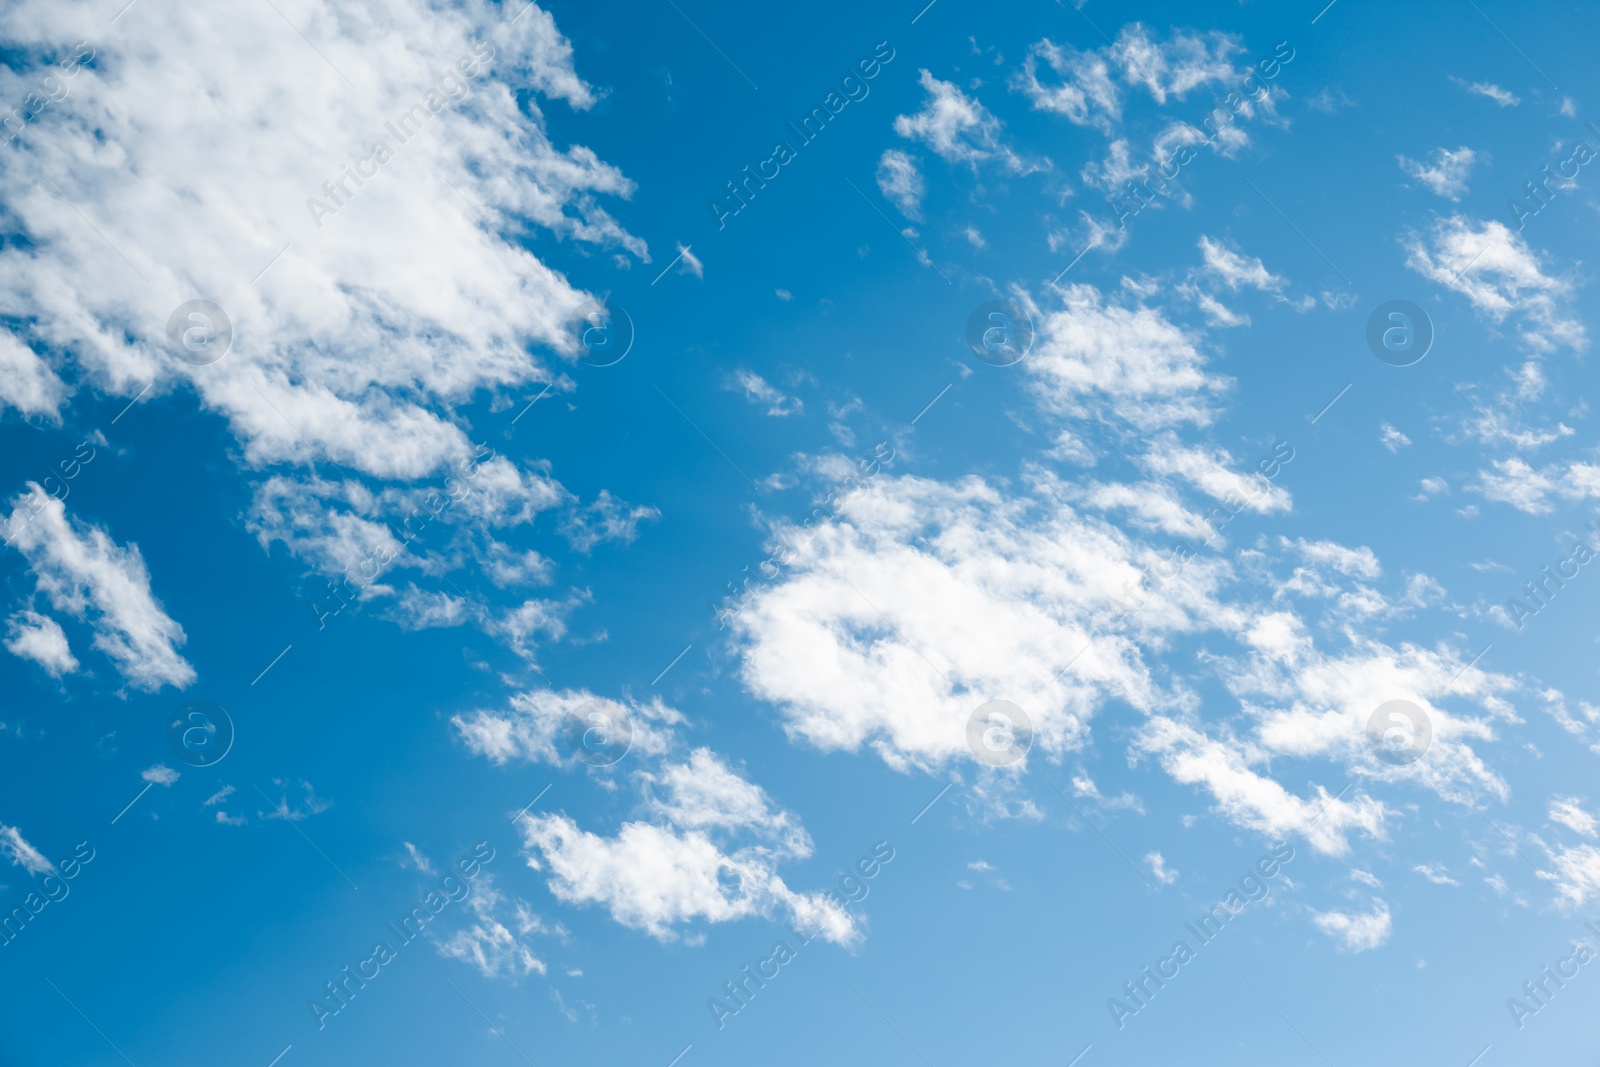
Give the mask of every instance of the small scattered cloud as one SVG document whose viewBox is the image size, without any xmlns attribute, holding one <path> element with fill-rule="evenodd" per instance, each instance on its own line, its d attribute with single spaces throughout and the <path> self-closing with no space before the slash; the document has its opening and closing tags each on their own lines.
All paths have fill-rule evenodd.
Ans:
<svg viewBox="0 0 1600 1067">
<path fill-rule="evenodd" d="M 1372 911 L 1365 913 L 1349 913 L 1337 911 L 1314 913 L 1314 922 L 1320 930 L 1334 940 L 1342 952 L 1359 953 L 1379 948 L 1389 940 L 1392 930 L 1392 921 L 1389 906 L 1382 899 L 1374 898 Z"/>
<path fill-rule="evenodd" d="M 1518 106 L 1521 102 L 1520 98 L 1509 91 L 1495 84 L 1487 82 L 1468 82 L 1463 79 L 1452 76 L 1450 80 L 1470 93 L 1482 96 L 1492 101 L 1501 107 Z"/>
<path fill-rule="evenodd" d="M 5 646 L 13 655 L 35 662 L 52 677 L 58 678 L 78 670 L 79 662 L 71 652 L 67 638 L 61 626 L 55 619 L 30 610 L 23 610 L 8 618 Z"/>
<path fill-rule="evenodd" d="M 259 819 L 279 819 L 287 821 L 297 822 L 326 811 L 332 806 L 331 801 L 316 796 L 312 785 L 308 781 L 300 780 L 295 784 L 302 795 L 299 805 L 289 800 L 291 784 L 284 780 L 274 778 L 273 783 L 279 793 L 279 799 L 272 811 L 258 814 Z"/>
<path fill-rule="evenodd" d="M 179 779 L 180 775 L 177 771 L 162 764 L 157 764 L 143 771 L 141 776 L 144 781 L 169 787 Z"/>
<path fill-rule="evenodd" d="M 743 389 L 746 399 L 752 403 L 767 406 L 766 414 L 775 417 L 784 417 L 803 412 L 803 403 L 800 398 L 786 395 L 753 371 L 740 370 L 735 373 L 735 381 L 738 387 Z"/>
<path fill-rule="evenodd" d="M 1426 164 L 1410 159 L 1403 155 L 1397 157 L 1401 169 L 1405 174 L 1427 186 L 1435 194 L 1453 201 L 1458 201 L 1468 191 L 1467 180 L 1478 158 L 1472 149 L 1463 146 L 1455 150 L 1440 148 L 1434 151 L 1431 163 Z"/>
<path fill-rule="evenodd" d="M 880 190 L 900 211 L 906 218 L 916 221 L 922 220 L 921 204 L 925 191 L 925 182 L 915 158 L 901 150 L 892 148 L 885 151 L 880 159 L 875 178 Z"/>
<path fill-rule="evenodd" d="M 1392 453 L 1397 453 L 1399 449 L 1412 444 L 1412 440 L 1405 434 L 1390 424 L 1386 422 L 1381 425 L 1379 439 L 1381 444 Z"/>
</svg>

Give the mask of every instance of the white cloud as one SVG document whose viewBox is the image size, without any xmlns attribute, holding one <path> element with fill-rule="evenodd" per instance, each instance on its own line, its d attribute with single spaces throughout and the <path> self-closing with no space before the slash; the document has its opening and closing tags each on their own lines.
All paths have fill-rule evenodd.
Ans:
<svg viewBox="0 0 1600 1067">
<path fill-rule="evenodd" d="M 1437 220 L 1428 235 L 1409 234 L 1406 238 L 1408 268 L 1466 297 L 1474 307 L 1498 323 L 1514 312 L 1522 319 L 1520 330 L 1524 342 L 1541 351 L 1560 345 L 1580 350 L 1588 345 L 1583 323 L 1565 307 L 1572 285 L 1562 278 L 1547 275 L 1523 238 L 1498 220 L 1478 222 L 1460 214 Z"/>
<path fill-rule="evenodd" d="M 1470 83 L 1460 78 L 1452 76 L 1451 80 L 1468 92 L 1488 98 L 1501 107 L 1518 106 L 1521 102 L 1520 98 L 1509 91 L 1495 84 L 1486 82 L 1474 82 Z"/>
<path fill-rule="evenodd" d="M 819 894 L 791 890 L 776 871 L 779 863 L 811 856 L 812 842 L 796 816 L 772 803 L 767 793 L 706 748 L 695 749 L 682 759 L 669 759 L 683 715 L 655 698 L 648 704 L 601 699 L 588 692 L 539 690 L 514 696 L 509 711 L 456 716 L 452 722 L 469 750 L 498 764 L 516 760 L 562 763 L 575 714 L 582 728 L 605 730 L 609 738 L 632 737 L 625 754 L 644 802 L 641 817 L 623 821 L 613 836 L 586 830 L 565 814 L 523 814 L 519 820 L 531 868 L 547 872 L 550 891 L 567 904 L 604 906 L 616 921 L 666 941 L 681 936 L 680 927 L 698 921 L 716 923 L 757 916 L 779 918 L 841 944 L 854 943 L 862 934 L 841 905 Z"/>
<path fill-rule="evenodd" d="M 1285 283 L 1285 279 L 1272 274 L 1260 260 L 1229 248 L 1221 242 L 1202 235 L 1198 244 L 1204 256 L 1205 269 L 1224 283 L 1231 290 L 1247 287 L 1266 292 L 1279 292 Z"/>
<path fill-rule="evenodd" d="M 80 664 L 72 654 L 64 631 L 55 619 L 30 610 L 23 610 L 11 616 L 7 621 L 7 636 L 5 647 L 14 655 L 35 662 L 49 674 L 57 678 L 77 670 Z"/>
<path fill-rule="evenodd" d="M 1467 191 L 1467 180 L 1477 159 L 1472 149 L 1463 146 L 1453 151 L 1443 148 L 1435 150 L 1431 166 L 1410 159 L 1402 155 L 1398 157 L 1400 168 L 1410 177 L 1421 182 L 1437 195 L 1457 202 Z"/>
<path fill-rule="evenodd" d="M 1047 409 L 1070 418 L 1123 418 L 1142 431 L 1185 423 L 1208 424 L 1213 416 L 1208 393 L 1218 393 L 1228 388 L 1228 380 L 1207 374 L 1198 339 L 1171 322 L 1159 308 L 1114 303 L 1092 286 L 1083 283 L 1064 290 L 1059 309 L 1040 309 L 1036 319 L 1038 334 L 1033 351 L 1023 363 Z"/>
<path fill-rule="evenodd" d="M 1079 125 L 1093 125 L 1109 132 L 1112 122 L 1121 119 L 1121 94 L 1112 76 L 1112 64 L 1101 51 L 1080 52 L 1070 46 L 1064 48 L 1045 38 L 1033 45 L 1025 57 L 1023 69 L 1013 76 L 1012 85 L 1027 95 L 1035 109 L 1054 112 Z M 1056 84 L 1047 84 L 1039 79 L 1039 63 L 1041 59 L 1059 79 Z"/>
<path fill-rule="evenodd" d="M 180 775 L 177 771 L 162 764 L 157 764 L 141 772 L 142 779 L 147 782 L 169 787 L 179 779 Z"/>
<path fill-rule="evenodd" d="M 588 504 L 571 508 L 563 518 L 559 530 L 576 551 L 587 553 L 601 543 L 610 542 L 629 544 L 637 538 L 641 522 L 654 521 L 660 517 L 660 511 L 655 507 L 643 505 L 632 505 L 615 497 L 607 489 L 602 489 L 596 499 Z"/>
<path fill-rule="evenodd" d="M 313 0 L 295 11 L 296 33 L 270 4 L 248 9 L 132 7 L 109 36 L 80 9 L 40 1 L 7 23 L 7 52 L 52 58 L 71 41 L 89 37 L 100 51 L 30 136 L 0 185 L 18 226 L 30 238 L 0 251 L 0 314 L 31 323 L 23 342 L 38 351 L 71 353 L 80 373 L 105 390 L 129 395 L 147 383 L 193 389 L 206 407 L 227 419 L 252 464 L 319 458 L 317 445 L 343 466 L 383 477 L 421 477 L 468 451 L 451 406 L 476 393 L 550 378 L 531 348 L 574 352 L 568 325 L 585 297 L 524 248 L 521 240 L 537 227 L 574 241 L 646 255 L 644 244 L 617 224 L 595 198 L 631 196 L 632 183 L 586 147 L 552 145 L 537 105 L 518 101 L 523 86 L 582 110 L 596 98 L 574 71 L 570 45 L 540 7 L 508 20 L 496 4 L 446 8 L 410 3 L 343 10 Z M 235 327 L 232 352 L 213 367 L 190 368 L 167 351 L 164 325 L 171 309 L 201 294 L 225 308 Z M 403 118 L 426 124 L 402 142 L 385 126 Z M 313 196 L 339 210 L 317 220 L 306 204 Z M 193 166 L 194 145 L 206 145 L 207 166 Z M 393 158 L 379 164 L 372 147 L 381 140 Z M 337 197 L 322 186 L 330 175 L 344 184 Z M 345 164 L 369 171 L 363 179 L 348 179 Z"/>
<path fill-rule="evenodd" d="M 119 546 L 104 529 L 68 517 L 62 501 L 46 495 L 38 485 L 30 482 L 28 490 L 15 498 L 9 522 L 14 546 L 23 554 L 35 574 L 38 592 L 47 596 L 55 608 L 85 618 L 95 630 L 94 647 L 105 653 L 134 685 L 152 691 L 168 684 L 183 689 L 195 679 L 194 669 L 176 651 L 186 641 L 182 627 L 166 614 L 151 592 L 150 577 L 137 545 Z"/>
<path fill-rule="evenodd" d="M 895 132 L 904 138 L 922 143 L 947 161 L 968 164 L 975 169 L 980 162 L 996 160 L 1014 173 L 1025 173 L 1038 168 L 1023 161 L 1001 141 L 1002 122 L 975 99 L 967 96 L 953 83 L 940 81 L 923 68 L 919 75 L 919 82 L 928 95 L 922 110 L 911 115 L 899 115 L 894 121 Z"/>
<path fill-rule="evenodd" d="M 20 867 L 34 875 L 55 873 L 56 867 L 45 858 L 43 854 L 24 838 L 17 827 L 0 823 L 0 853 L 14 865 Z"/>
<path fill-rule="evenodd" d="M 1379 442 L 1392 453 L 1397 453 L 1400 448 L 1408 446 L 1413 443 L 1408 436 L 1390 424 L 1386 422 L 1381 425 Z"/>
<path fill-rule="evenodd" d="M 1381 802 L 1358 793 L 1346 800 L 1319 788 L 1317 797 L 1296 797 L 1275 780 L 1254 769 L 1250 764 L 1265 764 L 1267 754 L 1259 747 L 1241 739 L 1217 740 L 1196 725 L 1165 716 L 1153 716 L 1141 729 L 1135 749 L 1153 756 L 1177 783 L 1203 786 L 1212 796 L 1218 811 L 1233 823 L 1276 839 L 1294 835 L 1306 838 L 1317 851 L 1340 857 L 1348 852 L 1347 833 L 1358 830 L 1373 838 L 1383 837 L 1386 809 Z"/>
<path fill-rule="evenodd" d="M 1382 899 L 1374 898 L 1372 911 L 1365 913 L 1348 913 L 1336 911 L 1313 913 L 1315 924 L 1339 945 L 1343 952 L 1357 953 L 1373 950 L 1388 942 L 1392 931 L 1392 921 L 1389 906 Z"/>
<path fill-rule="evenodd" d="M 922 221 L 921 204 L 925 191 L 925 182 L 914 157 L 898 149 L 890 148 L 885 151 L 880 159 L 876 174 L 877 184 L 884 195 L 891 200 L 905 217 L 913 221 Z"/>
<path fill-rule="evenodd" d="M 297 822 L 330 809 L 333 802 L 317 796 L 311 783 L 302 779 L 296 783 L 303 794 L 303 807 L 289 800 L 290 783 L 280 779 L 274 779 L 272 784 L 278 788 L 279 797 L 269 812 L 258 812 L 258 817 L 264 819 L 276 819 L 293 822 Z"/>
<path fill-rule="evenodd" d="M 1425 879 L 1434 884 L 1458 887 L 1461 883 L 1455 879 L 1441 866 L 1426 864 L 1420 864 L 1412 868 L 1415 872 L 1422 875 Z"/>
<path fill-rule="evenodd" d="M 0 408 L 8 404 L 26 415 L 42 415 L 59 422 L 59 410 L 68 395 L 68 389 L 48 363 L 27 345 L 18 340 L 11 332 L 0 328 Z"/>
<path fill-rule="evenodd" d="M 677 246 L 678 256 L 678 273 L 683 274 L 691 274 L 697 278 L 703 280 L 704 274 L 703 262 L 693 253 L 690 247 L 678 242 Z"/>
<path fill-rule="evenodd" d="M 1166 867 L 1164 858 L 1159 851 L 1152 851 L 1144 856 L 1145 862 L 1150 868 L 1156 880 L 1164 884 L 1172 884 L 1179 878 L 1179 872 Z"/>
<path fill-rule="evenodd" d="M 453 716 L 452 724 L 469 751 L 499 765 L 515 760 L 556 764 L 571 758 L 563 739 L 570 715 L 592 711 L 610 717 L 611 722 L 631 724 L 632 753 L 647 756 L 664 755 L 671 741 L 671 728 L 684 722 L 682 715 L 656 698 L 645 704 L 631 699 L 623 702 L 600 698 L 585 690 L 554 691 L 542 689 L 511 695 L 508 709 L 501 711 L 482 710 Z"/>
<path fill-rule="evenodd" d="M 752 693 L 781 707 L 789 735 L 825 750 L 855 750 L 867 744 L 894 768 L 929 767 L 974 759 L 966 744 L 966 721 L 981 704 L 1001 698 L 1017 703 L 1033 722 L 1034 752 L 1056 756 L 1084 743 L 1088 718 L 1108 698 L 1149 709 L 1157 694 L 1132 634 L 1186 629 L 1215 609 L 1211 598 L 1220 575 L 1214 564 L 1196 559 L 1160 605 L 1121 625 L 1107 621 L 1132 612 L 1129 591 L 1157 566 L 1157 551 L 1133 543 L 1111 524 L 1076 513 L 1066 499 L 1071 487 L 1039 473 L 1031 497 L 1010 497 L 974 477 L 950 485 L 913 477 L 880 478 L 844 502 L 837 520 L 819 525 L 804 542 L 782 526 L 773 537 L 786 561 L 784 579 L 756 588 L 731 623 L 741 643 L 741 677 Z M 1082 649 L 1072 668 L 1056 681 L 1061 666 Z"/>
<path fill-rule="evenodd" d="M 401 860 L 401 866 L 414 868 L 424 874 L 432 874 L 434 870 L 432 863 L 426 855 L 411 842 L 407 841 L 403 843 L 407 855 Z"/>
<path fill-rule="evenodd" d="M 526 844 L 539 855 L 535 866 L 550 873 L 549 890 L 564 903 L 604 905 L 616 921 L 667 941 L 677 936 L 675 927 L 692 919 L 715 923 L 757 916 L 782 916 L 786 922 L 805 928 L 817 927 L 826 940 L 849 945 L 861 937 L 849 915 L 819 894 L 799 894 L 784 884 L 759 846 L 725 852 L 704 832 L 639 822 L 624 823 L 614 838 L 586 832 L 565 815 L 538 815 L 522 820 Z"/>
<path fill-rule="evenodd" d="M 1539 878 L 1553 883 L 1558 893 L 1557 905 L 1569 912 L 1586 906 L 1591 898 L 1600 896 L 1600 849 L 1591 844 L 1583 844 L 1572 848 L 1558 848 L 1552 851 L 1555 871 L 1538 871 Z"/>
<path fill-rule="evenodd" d="M 438 942 L 437 949 L 440 955 L 473 965 L 486 978 L 523 976 L 531 973 L 546 974 L 547 967 L 520 938 L 539 929 L 533 916 L 522 901 L 512 901 L 512 920 L 520 927 L 515 934 L 496 913 L 506 900 L 495 887 L 491 876 L 483 872 L 474 885 L 469 905 L 476 919 L 471 925 Z"/>
<path fill-rule="evenodd" d="M 1123 27 L 1114 43 L 1084 52 L 1043 39 L 1030 48 L 1021 71 L 1014 75 L 1011 85 L 1029 98 L 1034 108 L 1061 114 L 1077 125 L 1096 126 L 1109 134 L 1113 123 L 1121 120 L 1122 94 L 1116 79 L 1129 86 L 1143 88 L 1157 104 L 1165 104 L 1170 96 L 1181 99 L 1195 89 L 1237 77 L 1230 57 L 1240 50 L 1236 39 L 1219 33 L 1198 34 L 1180 29 L 1164 42 L 1155 40 L 1143 25 L 1136 23 Z M 1041 60 L 1054 78 L 1041 80 Z"/>
<path fill-rule="evenodd" d="M 1597 836 L 1597 828 L 1600 824 L 1595 817 L 1581 807 L 1578 798 L 1570 797 L 1556 797 L 1550 803 L 1549 818 L 1571 829 L 1584 836 L 1592 838 Z"/>
<path fill-rule="evenodd" d="M 743 389 L 746 399 L 752 403 L 767 405 L 766 415 L 776 417 L 783 417 L 803 412 L 803 403 L 800 398 L 786 395 L 755 372 L 741 369 L 735 373 L 735 381 L 739 387 Z"/>
</svg>

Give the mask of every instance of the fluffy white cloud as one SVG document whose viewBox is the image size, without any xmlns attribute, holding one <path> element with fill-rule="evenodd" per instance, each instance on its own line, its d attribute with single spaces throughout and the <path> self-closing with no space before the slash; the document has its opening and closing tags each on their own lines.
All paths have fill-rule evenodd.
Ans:
<svg viewBox="0 0 1600 1067">
<path fill-rule="evenodd" d="M 1196 628 L 1219 610 L 1211 599 L 1222 574 L 1214 562 L 1195 560 L 1160 602 L 1137 614 L 1131 592 L 1160 564 L 1157 550 L 1135 543 L 1107 522 L 1077 513 L 1067 500 L 1073 488 L 1037 471 L 1031 496 L 1011 498 L 975 477 L 948 484 L 913 477 L 880 478 L 844 503 L 838 516 L 802 542 L 784 527 L 774 535 L 786 560 L 783 580 L 754 588 L 731 624 L 741 643 L 741 677 L 752 693 L 781 707 L 789 734 L 827 751 L 872 746 L 892 767 L 931 767 L 972 758 L 966 739 L 967 720 L 979 706 L 995 698 L 1018 704 L 1033 722 L 1035 750 L 1057 756 L 1084 743 L 1087 722 L 1104 700 L 1119 699 L 1142 709 L 1153 707 L 1158 694 L 1134 638 Z"/>
<path fill-rule="evenodd" d="M 919 74 L 919 82 L 928 95 L 922 110 L 911 115 L 899 115 L 894 121 L 895 132 L 903 138 L 919 142 L 950 162 L 967 163 L 975 169 L 980 162 L 995 160 L 1014 173 L 1024 173 L 1037 168 L 1025 162 L 1003 143 L 1001 136 L 1002 122 L 976 99 L 967 96 L 955 84 L 938 80 L 924 68 Z"/>
<path fill-rule="evenodd" d="M 1071 418 L 1124 419 L 1138 429 L 1146 431 L 1184 423 L 1207 425 L 1213 417 L 1209 394 L 1221 393 L 1229 386 L 1227 379 L 1208 374 L 1198 340 L 1170 321 L 1159 307 L 1114 302 L 1090 284 L 1074 285 L 1061 293 L 1061 307 L 1037 310 L 1038 338 L 1024 365 L 1042 402 L 1051 412 Z"/>
<path fill-rule="evenodd" d="M 1434 194 L 1457 202 L 1467 191 L 1467 180 L 1477 159 L 1472 149 L 1463 146 L 1453 151 L 1442 147 L 1434 151 L 1431 165 L 1412 160 L 1402 155 L 1398 157 L 1399 166 L 1405 174 L 1427 186 Z"/>
<path fill-rule="evenodd" d="M 853 944 L 861 936 L 848 914 L 819 893 L 801 894 L 788 888 L 759 848 L 725 852 L 704 832 L 640 822 L 625 823 L 613 838 L 583 831 L 566 815 L 542 815 L 522 820 L 526 844 L 540 857 L 530 863 L 550 873 L 550 891 L 567 903 L 604 905 L 618 922 L 665 940 L 675 937 L 675 926 L 690 921 L 725 922 L 749 917 L 781 915 L 789 924 L 816 931 L 827 940 L 842 944 Z"/>
<path fill-rule="evenodd" d="M 0 329 L 0 407 L 9 405 L 27 415 L 42 415 L 54 420 L 59 420 L 59 410 L 67 395 L 67 388 L 49 364 L 7 330 Z"/>
<path fill-rule="evenodd" d="M 70 353 L 80 373 L 106 390 L 128 394 L 148 383 L 193 389 L 206 407 L 226 417 L 253 463 L 319 459 L 319 448 L 345 466 L 383 477 L 420 477 L 468 451 L 450 406 L 474 393 L 550 377 L 529 347 L 574 351 L 567 326 L 584 297 L 516 240 L 537 226 L 576 241 L 646 253 L 596 202 L 596 195 L 629 196 L 632 183 L 586 148 L 552 145 L 536 103 L 517 101 L 521 85 L 583 109 L 596 98 L 573 70 L 570 47 L 544 10 L 475 2 L 448 9 L 419 4 L 339 6 L 304 0 L 282 15 L 271 3 L 244 11 L 133 5 L 107 35 L 100 13 L 72 5 L 33 3 L 6 24 L 7 50 L 53 62 L 78 40 L 95 41 L 95 55 L 68 82 L 70 91 L 31 126 L 3 181 L 5 198 L 26 239 L 0 250 L 0 311 L 31 324 L 23 342 L 39 351 Z M 222 305 L 234 324 L 233 350 L 214 366 L 195 368 L 176 360 L 164 340 L 169 312 L 198 295 Z M 6 94 L 40 73 L 25 64 L 5 79 Z M 311 198 L 338 210 L 317 218 Z"/>
<path fill-rule="evenodd" d="M 66 636 L 57 620 L 30 610 L 24 610 L 13 615 L 8 619 L 5 646 L 12 654 L 36 663 L 54 678 L 77 671 L 79 664 L 71 652 Z"/>
<path fill-rule="evenodd" d="M 522 814 L 519 819 L 530 867 L 548 872 L 550 892 L 567 904 L 604 906 L 616 921 L 664 940 L 678 937 L 683 926 L 699 921 L 717 923 L 757 916 L 777 918 L 841 944 L 855 943 L 862 934 L 841 903 L 820 893 L 796 892 L 777 873 L 779 863 L 811 856 L 813 843 L 796 816 L 772 803 L 767 793 L 706 748 L 695 749 L 685 759 L 669 759 L 683 716 L 657 699 L 649 705 L 600 699 L 585 691 L 520 693 L 509 712 L 481 712 L 452 720 L 468 749 L 499 764 L 515 759 L 559 763 L 574 732 L 601 730 L 608 741 L 632 737 L 626 756 L 644 801 L 642 817 L 624 821 L 612 836 L 587 830 L 566 814 Z"/>
<path fill-rule="evenodd" d="M 180 776 L 179 772 L 163 764 L 152 765 L 141 773 L 141 778 L 147 782 L 169 787 L 178 780 Z"/>
<path fill-rule="evenodd" d="M 1437 220 L 1428 235 L 1410 234 L 1404 239 L 1408 252 L 1407 266 L 1427 278 L 1466 297 L 1474 307 L 1498 323 L 1514 312 L 1519 318 L 1522 339 L 1540 351 L 1562 346 L 1581 350 L 1588 345 L 1584 325 L 1566 306 L 1572 287 L 1566 280 L 1547 274 L 1522 236 L 1497 220 L 1476 221 L 1460 214 Z"/>
<path fill-rule="evenodd" d="M 1349 850 L 1348 833 L 1359 830 L 1371 838 L 1383 838 L 1386 808 L 1372 797 L 1357 795 L 1347 800 L 1320 789 L 1317 797 L 1297 797 L 1264 771 L 1268 753 L 1260 746 L 1236 737 L 1219 738 L 1208 735 L 1200 724 L 1166 716 L 1155 716 L 1143 727 L 1136 742 L 1136 751 L 1153 756 L 1177 783 L 1203 786 L 1212 796 L 1217 812 L 1238 825 L 1278 840 L 1292 835 L 1306 838 L 1317 851 L 1342 857 Z"/>
<path fill-rule="evenodd" d="M 1314 921 L 1321 930 L 1336 942 L 1343 951 L 1357 953 L 1373 950 L 1388 942 L 1392 931 L 1391 913 L 1387 903 L 1374 897 L 1372 911 L 1365 913 L 1349 913 L 1334 911 L 1314 914 Z"/>
<path fill-rule="evenodd" d="M 15 498 L 9 520 L 13 545 L 23 554 L 35 574 L 38 592 L 48 597 L 53 607 L 83 618 L 95 629 L 94 646 L 106 654 L 133 685 L 152 691 L 168 684 L 182 689 L 195 679 L 195 671 L 176 649 L 186 641 L 182 627 L 167 615 L 152 593 L 149 573 L 136 545 L 122 547 L 103 529 L 69 517 L 61 500 L 47 496 L 39 485 L 30 482 L 28 490 Z"/>
<path fill-rule="evenodd" d="M 913 221 L 921 221 L 921 204 L 925 191 L 925 182 L 915 158 L 903 151 L 891 148 L 885 151 L 880 159 L 876 174 L 877 183 L 883 194 L 893 202 L 903 215 Z"/>
</svg>

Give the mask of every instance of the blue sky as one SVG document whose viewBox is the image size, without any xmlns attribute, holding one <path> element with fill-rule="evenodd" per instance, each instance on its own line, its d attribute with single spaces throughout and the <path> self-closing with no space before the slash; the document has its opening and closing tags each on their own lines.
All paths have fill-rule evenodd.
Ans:
<svg viewBox="0 0 1600 1067">
<path fill-rule="evenodd" d="M 1496 5 L 960 4 L 758 10 L 726 3 L 341 5 L 312 0 L 211 8 L 25 1 L 0 35 L 5 240 L 0 250 L 0 944 L 5 1064 L 630 1063 L 1185 1063 L 1530 1062 L 1600 1053 L 1589 1019 L 1600 990 L 1600 695 L 1593 665 L 1600 460 L 1589 438 L 1589 249 L 1600 227 L 1588 166 L 1600 152 L 1584 10 Z M 1014 363 L 967 343 L 995 300 L 1029 344 Z M 1368 343 L 1388 327 L 1432 339 L 1420 361 Z"/>
</svg>

